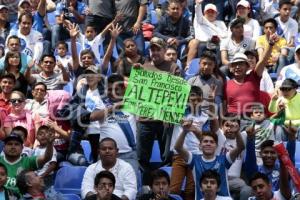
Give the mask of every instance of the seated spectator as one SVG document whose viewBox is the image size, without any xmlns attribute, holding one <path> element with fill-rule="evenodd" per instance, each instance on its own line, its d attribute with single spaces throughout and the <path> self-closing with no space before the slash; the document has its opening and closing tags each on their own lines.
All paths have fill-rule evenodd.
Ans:
<svg viewBox="0 0 300 200">
<path fill-rule="evenodd" d="M 14 191 L 19 192 L 19 191 L 16 184 L 17 184 L 16 178 L 18 173 L 19 173 L 18 169 L 23 168 L 21 169 L 28 170 L 35 170 L 42 167 L 42 166 L 52 158 L 53 148 L 53 139 L 51 135 L 47 138 L 48 142 L 47 143 L 47 147 L 44 155 L 36 157 L 36 156 L 27 157 L 23 157 L 21 156 L 23 144 L 22 138 L 19 136 L 15 134 L 11 134 L 5 138 L 4 141 L 5 144 L 4 149 L 4 155 L 0 155 L 0 163 L 4 164 L 7 168 L 8 172 L 8 178 L 5 187 Z"/>
<path fill-rule="evenodd" d="M 216 156 L 215 152 L 216 152 L 218 141 L 218 136 L 213 132 L 202 133 L 200 143 L 200 147 L 203 153 L 201 154 L 194 154 L 186 150 L 183 146 L 184 140 L 188 132 L 192 131 L 193 126 L 186 126 L 177 140 L 175 145 L 175 149 L 190 167 L 193 171 L 194 180 L 199 180 L 205 170 L 206 169 L 213 168 L 220 174 L 221 178 L 220 190 L 219 190 L 218 194 L 224 196 L 228 196 L 230 195 L 228 186 L 227 171 L 232 164 L 238 156 L 244 149 L 244 144 L 239 131 L 236 135 L 237 145 L 234 149 L 229 152 L 225 153 L 220 153 L 222 154 Z M 199 184 L 195 184 L 196 195 L 196 199 L 200 199 L 204 197 Z"/>
<path fill-rule="evenodd" d="M 44 179 L 45 184 L 46 188 L 52 187 L 53 183 L 54 177 L 53 173 L 56 168 L 57 164 L 57 154 L 55 149 L 53 146 L 53 154 L 51 160 L 44 164 L 44 166 L 40 169 L 36 171 L 35 171 L 37 175 Z M 47 139 L 49 135 L 53 134 L 54 130 L 50 129 L 50 127 L 43 125 L 38 128 L 36 136 L 37 141 L 39 144 L 35 147 L 34 148 L 32 154 L 34 156 L 40 156 L 44 155 L 47 147 Z"/>
<path fill-rule="evenodd" d="M 157 169 L 151 173 L 151 182 L 150 180 L 151 193 L 147 194 L 143 194 L 139 199 L 140 200 L 146 200 L 159 199 L 170 200 L 174 200 L 176 199 L 169 195 L 170 179 L 170 178 L 167 172 L 161 169 Z"/>
<path fill-rule="evenodd" d="M 56 8 L 55 15 L 56 19 L 56 23 L 52 28 L 51 40 L 52 48 L 54 49 L 58 41 L 63 41 L 69 39 L 70 37 L 69 33 L 67 29 L 70 25 L 72 23 L 83 25 L 83 24 L 85 20 L 85 10 L 87 9 L 85 3 L 82 2 L 77 0 L 71 0 L 64 2 L 64 1 L 57 3 Z"/>
<path fill-rule="evenodd" d="M 275 87 L 278 88 L 281 86 L 282 82 L 286 79 L 292 79 L 298 83 L 299 86 L 300 82 L 300 45 L 298 45 L 295 50 L 295 55 L 294 53 L 295 59 L 295 63 L 289 65 L 284 67 L 279 71 L 279 76 L 278 74 L 277 80 L 275 84 Z"/>
<path fill-rule="evenodd" d="M 268 199 L 281 200 L 290 199 L 291 195 L 291 190 L 289 186 L 288 175 L 287 171 L 283 165 L 282 166 L 278 175 L 280 176 L 280 189 L 275 191 L 272 190 L 272 186 L 271 183 L 266 174 L 258 172 L 254 174 L 250 180 L 250 184 L 252 188 L 255 195 L 254 197 L 250 197 L 249 200 L 255 200 Z"/>
<path fill-rule="evenodd" d="M 30 84 L 34 85 L 33 84 L 38 82 L 42 82 L 46 85 L 48 90 L 62 90 L 64 85 L 69 81 L 69 75 L 62 64 L 58 64 L 58 66 L 62 72 L 63 73 L 55 73 L 54 70 L 56 64 L 56 60 L 54 56 L 51 54 L 48 55 L 46 54 L 42 56 L 40 63 L 41 69 L 42 71 L 38 74 L 32 74 L 32 70 L 31 66 L 28 66 L 27 72 L 26 72 L 30 78 Z"/>
<path fill-rule="evenodd" d="M 32 62 L 32 58 L 33 57 L 29 56 L 23 52 L 22 53 L 21 44 L 21 40 L 18 36 L 14 35 L 12 35 L 7 38 L 6 47 L 8 51 L 16 53 L 21 53 L 21 58 L 20 60 L 21 64 L 20 73 L 24 74 L 26 70 L 28 65 Z M 5 56 L 0 59 L 0 70 L 3 70 L 4 68 L 5 58 L 6 58 Z"/>
<path fill-rule="evenodd" d="M 11 74 L 6 74 L 2 76 L 1 77 L 0 86 L 1 90 L 0 95 L 0 107 L 4 112 L 5 116 L 9 114 L 11 109 L 11 106 L 9 100 L 12 92 L 15 86 L 16 82 L 15 76 Z M 1 118 L 1 121 L 3 121 L 5 120 Z"/>
<path fill-rule="evenodd" d="M 96 193 L 96 194 L 91 195 L 84 199 L 87 200 L 121 200 L 121 198 L 120 198 L 114 194 L 113 193 L 113 192 L 115 188 L 116 180 L 114 174 L 108 171 L 100 171 L 95 177 L 94 182 L 94 186 Z"/>
<path fill-rule="evenodd" d="M 14 75 L 16 80 L 16 82 L 14 90 L 17 90 L 23 93 L 23 94 L 27 94 L 28 84 L 28 77 L 24 76 L 21 72 L 20 74 L 21 64 L 21 54 L 16 52 L 7 52 L 5 56 L 5 60 L 4 65 L 5 66 L 3 70 L 1 70 L 0 74 L 7 74 L 9 73 Z M 34 65 L 33 61 L 32 63 L 31 61 L 30 65 Z"/>
<path fill-rule="evenodd" d="M 268 93 L 271 94 L 274 92 L 274 86 L 271 78 L 266 68 L 264 68 L 264 69 L 260 83 L 260 91 L 263 91 Z M 247 72 L 248 74 L 252 71 L 250 70 L 254 70 L 259 60 L 258 54 L 257 51 L 253 50 L 254 51 L 246 51 L 245 54 L 247 56 L 248 60 L 249 68 Z"/>
<path fill-rule="evenodd" d="M 10 24 L 8 20 L 9 20 L 8 17 L 9 17 L 8 12 L 8 7 L 4 5 L 0 5 L 0 34 L 1 32 L 0 37 L 0 44 L 3 44 L 4 46 L 7 37 L 10 31 Z"/>
<path fill-rule="evenodd" d="M 203 198 L 200 200 L 232 200 L 232 198 L 230 197 L 226 197 L 217 195 L 217 193 L 220 188 L 221 180 L 220 176 L 216 171 L 209 169 L 205 171 L 204 171 L 200 179 L 200 184 L 201 190 L 203 194 Z"/>
<path fill-rule="evenodd" d="M 244 36 L 244 30 L 243 26 L 245 22 L 245 20 L 241 18 L 238 18 L 231 21 L 230 25 L 230 29 L 232 33 L 231 37 L 228 37 L 228 38 L 221 41 L 220 47 L 222 64 L 226 66 L 228 66 L 233 58 L 237 53 L 243 53 L 248 50 L 253 50 L 255 46 L 255 42 L 250 38 Z"/>
<path fill-rule="evenodd" d="M 94 179 L 97 174 L 102 171 L 107 170 L 111 171 L 114 175 L 116 179 L 116 185 L 113 193 L 123 200 L 133 200 L 136 198 L 137 190 L 137 186 L 136 177 L 133 169 L 130 164 L 122 160 L 117 158 L 118 149 L 116 143 L 113 139 L 109 138 L 104 138 L 99 144 L 99 152 L 100 160 L 97 162 L 91 165 L 86 169 L 82 182 L 81 190 L 81 194 L 82 198 L 87 198 L 87 197 L 96 193 L 94 185 Z"/>
<path fill-rule="evenodd" d="M 294 47 L 294 44 L 296 40 L 295 36 L 297 35 L 298 31 L 298 24 L 295 20 L 290 17 L 291 11 L 293 5 L 292 1 L 288 0 L 280 0 L 279 5 L 279 16 L 274 19 L 278 22 L 278 27 L 276 31 L 278 35 L 286 40 L 288 48 L 289 47 Z"/>
<path fill-rule="evenodd" d="M 178 56 L 176 48 L 173 46 L 168 46 L 166 50 L 165 56 L 165 60 L 167 61 L 171 61 L 172 62 L 177 63 Z"/>
<path fill-rule="evenodd" d="M 299 106 L 300 98 L 300 93 L 296 93 L 299 86 L 295 80 L 291 79 L 285 79 L 282 83 L 280 87 L 281 94 L 280 97 L 277 90 L 274 95 L 272 97 L 269 107 L 270 112 L 277 112 L 282 108 L 280 107 L 284 107 L 285 115 L 285 120 L 284 125 L 288 125 L 290 121 L 291 121 L 294 126 L 299 127 L 300 127 L 300 110 Z"/>
<path fill-rule="evenodd" d="M 24 169 L 24 170 L 20 172 L 17 176 L 16 183 L 23 197 L 22 196 L 21 200 L 36 200 L 34 199 L 44 200 L 48 199 L 63 200 L 65 199 L 62 194 L 59 193 L 54 190 L 53 187 L 46 190 L 45 184 L 43 178 L 38 175 L 33 171 L 30 169 Z"/>
<path fill-rule="evenodd" d="M 194 38 L 194 35 L 193 28 L 190 21 L 187 17 L 183 17 L 183 8 L 180 1 L 176 0 L 169 0 L 168 10 L 165 16 L 162 16 L 157 26 L 154 31 L 154 36 L 157 37 L 164 39 L 165 42 L 169 45 L 173 45 L 177 47 L 179 52 L 183 44 L 184 45 L 188 45 L 190 41 Z"/>
<path fill-rule="evenodd" d="M 206 4 L 204 10 L 204 14 L 203 16 L 202 9 L 202 4 L 203 0 L 198 0 L 197 2 L 196 0 L 195 12 L 195 16 L 193 24 L 194 29 L 195 33 L 195 39 L 200 42 L 199 52 L 198 54 L 202 55 L 203 51 L 208 50 L 210 44 L 216 46 L 213 48 L 218 49 L 220 44 L 221 39 L 226 39 L 228 34 L 227 33 L 227 28 L 224 22 L 219 20 L 217 20 L 217 16 L 218 12 L 217 7 L 213 4 Z M 195 56 L 196 58 L 197 48 L 198 50 L 197 45 L 195 48 L 191 48 L 188 55 L 187 62 L 188 64 Z"/>
<path fill-rule="evenodd" d="M 138 51 L 137 45 L 133 39 L 127 38 L 129 39 L 124 40 L 124 52 L 123 52 L 115 63 L 114 70 L 115 72 L 126 77 L 128 77 L 130 76 L 131 68 L 135 63 L 144 64 L 145 62 L 145 57 L 139 52 Z"/>
<path fill-rule="evenodd" d="M 6 200 L 15 200 L 19 199 L 19 194 L 16 193 L 9 189 L 8 189 L 4 186 L 7 181 L 7 169 L 5 165 L 1 163 L 0 164 L 0 192 L 1 199 Z"/>
<path fill-rule="evenodd" d="M 19 28 L 16 32 L 16 30 L 11 30 L 9 35 L 8 37 L 9 39 L 11 35 L 15 35 L 21 39 L 23 44 L 22 47 L 23 47 L 22 52 L 23 52 L 27 55 L 33 58 L 34 61 L 39 61 L 42 55 L 43 51 L 43 37 L 41 33 L 37 31 L 32 29 L 33 17 L 31 13 L 25 12 L 20 15 L 18 19 L 19 24 Z"/>
<path fill-rule="evenodd" d="M 278 74 L 282 68 L 288 64 L 287 57 L 288 53 L 288 49 L 286 47 L 287 44 L 285 39 L 281 37 L 276 34 L 277 24 L 276 20 L 272 18 L 271 18 L 264 21 L 264 35 L 258 37 L 257 41 L 256 42 L 256 47 L 259 57 L 259 59 L 262 59 L 263 54 L 268 45 L 271 45 L 271 55 L 268 59 L 267 68 L 269 72 L 274 72 Z M 269 42 L 271 38 L 275 41 L 273 43 L 269 43 Z"/>
<path fill-rule="evenodd" d="M 237 9 L 236 16 L 237 18 L 241 18 L 245 19 L 244 28 L 244 36 L 248 38 L 250 38 L 254 41 L 256 41 L 259 35 L 260 37 L 261 33 L 261 29 L 258 21 L 257 20 L 250 17 L 251 15 L 251 7 L 249 1 L 245 0 L 242 0 L 238 2 L 236 8 Z"/>
<path fill-rule="evenodd" d="M 10 98 L 11 110 L 10 114 L 5 118 L 4 125 L 4 130 L 7 136 L 8 135 L 10 134 L 12 129 L 16 126 L 22 126 L 28 130 L 28 136 L 26 141 L 24 141 L 25 146 L 29 147 L 33 147 L 35 140 L 36 131 L 40 125 L 40 121 L 38 117 L 34 117 L 31 113 L 25 110 L 25 102 L 26 98 L 25 98 L 24 94 L 18 91 L 13 91 Z"/>
</svg>

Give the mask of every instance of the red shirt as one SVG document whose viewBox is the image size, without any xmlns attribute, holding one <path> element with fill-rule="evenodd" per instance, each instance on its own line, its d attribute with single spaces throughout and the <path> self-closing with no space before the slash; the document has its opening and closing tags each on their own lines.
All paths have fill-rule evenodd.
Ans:
<svg viewBox="0 0 300 200">
<path fill-rule="evenodd" d="M 6 111 L 7 114 L 11 113 L 10 112 L 11 107 L 10 106 L 9 100 L 4 98 L 4 95 L 1 91 L 0 96 L 0 108 L 1 108 Z"/>
<path fill-rule="evenodd" d="M 230 80 L 226 83 L 225 90 L 224 98 L 226 99 L 227 103 L 227 112 L 241 114 L 249 111 L 249 109 L 254 102 L 260 102 L 260 83 L 261 77 L 260 77 L 253 71 L 251 71 L 250 74 L 246 75 L 246 76 L 243 83 L 238 83 L 234 80 Z"/>
</svg>

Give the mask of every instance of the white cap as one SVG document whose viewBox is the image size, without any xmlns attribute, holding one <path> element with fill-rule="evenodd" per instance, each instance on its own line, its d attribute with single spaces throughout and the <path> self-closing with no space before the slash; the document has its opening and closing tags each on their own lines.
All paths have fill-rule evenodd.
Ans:
<svg viewBox="0 0 300 200">
<path fill-rule="evenodd" d="M 20 0 L 18 4 L 18 8 L 19 7 L 24 3 L 26 3 L 24 2 L 28 3 L 30 6 L 31 4 L 29 0 Z"/>
<path fill-rule="evenodd" d="M 250 8 L 250 3 L 246 0 L 242 0 L 238 2 L 236 7 L 241 6 L 245 7 L 246 8 Z"/>
<path fill-rule="evenodd" d="M 8 7 L 4 5 L 0 5 L 0 10 L 4 8 L 8 9 Z"/>
<path fill-rule="evenodd" d="M 247 62 L 248 60 L 247 56 L 243 53 L 236 53 L 233 58 L 230 62 L 230 64 L 238 62 Z"/>
<path fill-rule="evenodd" d="M 211 4 L 207 4 L 204 9 L 204 13 L 209 10 L 214 10 L 212 11 L 218 12 L 216 6 L 215 5 L 210 3 Z"/>
</svg>

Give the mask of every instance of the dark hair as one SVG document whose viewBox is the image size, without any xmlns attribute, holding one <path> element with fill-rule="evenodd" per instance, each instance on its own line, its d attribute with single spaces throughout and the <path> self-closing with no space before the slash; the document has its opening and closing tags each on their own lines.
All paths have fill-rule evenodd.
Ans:
<svg viewBox="0 0 300 200">
<path fill-rule="evenodd" d="M 2 75 L 0 79 L 2 81 L 4 79 L 10 79 L 15 83 L 16 83 L 16 79 L 14 75 L 10 73 L 8 73 L 3 75 Z"/>
<path fill-rule="evenodd" d="M 32 14 L 29 12 L 22 12 L 19 17 L 18 19 L 18 23 L 20 24 L 23 17 L 25 16 L 26 18 L 30 18 L 32 23 L 32 26 L 34 21 Z"/>
<path fill-rule="evenodd" d="M 115 148 L 117 149 L 118 148 L 117 145 L 116 141 L 113 139 L 109 137 L 105 137 L 107 138 L 103 138 L 99 143 L 99 149 L 101 145 L 101 144 L 105 142 L 109 141 L 113 142 Z"/>
<path fill-rule="evenodd" d="M 253 173 L 255 174 L 250 178 L 249 183 L 251 185 L 253 181 L 257 180 L 258 179 L 262 179 L 265 183 L 269 184 L 270 182 L 270 181 L 267 175 L 263 173 L 259 172 L 255 172 L 257 173 Z"/>
<path fill-rule="evenodd" d="M 201 138 L 200 143 L 201 143 L 204 137 L 207 136 L 214 138 L 213 139 L 216 143 L 217 145 L 218 143 L 218 135 L 216 133 L 212 132 L 203 132 L 201 136 Z"/>
<path fill-rule="evenodd" d="M 177 47 L 174 45 L 168 45 L 166 49 L 169 50 L 167 49 L 171 49 L 175 51 L 176 51 L 176 52 L 178 55 L 177 51 Z"/>
<path fill-rule="evenodd" d="M 240 116 L 234 113 L 227 113 L 227 115 L 226 113 L 222 119 L 222 124 L 223 126 L 225 122 L 230 121 L 234 121 L 238 123 L 240 126 Z"/>
<path fill-rule="evenodd" d="M 0 168 L 3 168 L 7 176 L 7 170 L 6 166 L 2 163 L 0 163 Z"/>
<path fill-rule="evenodd" d="M 215 53 L 212 53 L 214 52 L 207 50 L 209 51 L 203 51 L 205 52 L 201 55 L 200 60 L 201 61 L 203 59 L 208 59 L 214 62 L 215 63 L 215 67 L 217 67 L 217 61 Z"/>
<path fill-rule="evenodd" d="M 293 6 L 293 3 L 289 0 L 280 0 L 279 4 L 279 8 L 280 10 L 282 6 L 288 4 L 292 6 Z"/>
<path fill-rule="evenodd" d="M 171 3 L 180 4 L 181 6 L 182 2 L 183 1 L 177 0 L 170 0 L 168 1 L 168 5 L 169 7 Z"/>
<path fill-rule="evenodd" d="M 246 50 L 244 54 L 247 56 L 251 56 L 255 57 L 257 63 L 259 61 L 259 57 L 257 51 L 255 50 L 247 50 L 247 52 Z"/>
<path fill-rule="evenodd" d="M 64 45 L 67 51 L 68 49 L 68 44 L 64 41 L 59 41 L 56 43 L 56 47 L 57 49 L 59 45 Z"/>
<path fill-rule="evenodd" d="M 269 18 L 267 19 L 263 22 L 263 26 L 265 26 L 265 24 L 270 23 L 272 23 L 274 26 L 276 30 L 278 26 L 278 25 L 277 21 L 273 18 Z"/>
<path fill-rule="evenodd" d="M 15 126 L 12 130 L 11 132 L 14 133 L 12 132 L 17 132 L 18 131 L 23 133 L 24 134 L 24 138 L 27 138 L 28 133 L 27 129 L 22 126 Z"/>
<path fill-rule="evenodd" d="M 170 179 L 169 174 L 165 171 L 161 169 L 158 169 L 153 171 L 152 170 L 151 175 L 150 185 L 151 187 L 153 186 L 153 182 L 157 179 L 162 178 L 166 178 L 167 181 L 170 186 Z"/>
<path fill-rule="evenodd" d="M 260 103 L 256 104 L 255 104 L 251 106 L 252 113 L 254 110 L 259 110 L 264 111 L 264 105 Z"/>
<path fill-rule="evenodd" d="M 80 59 L 83 55 L 90 54 L 93 58 L 94 59 L 95 59 L 95 55 L 93 51 L 90 49 L 85 49 L 81 51 L 80 54 Z"/>
<path fill-rule="evenodd" d="M 260 147 L 260 149 L 261 151 L 267 147 L 273 147 L 274 143 L 274 141 L 272 140 L 266 140 L 263 142 L 262 143 Z"/>
<path fill-rule="evenodd" d="M 203 172 L 201 177 L 200 179 L 200 183 L 201 185 L 205 178 L 206 179 L 215 179 L 217 182 L 218 187 L 220 186 L 221 182 L 219 173 L 217 171 L 210 169 L 207 170 Z"/>
<path fill-rule="evenodd" d="M 37 87 L 36 86 L 42 85 L 45 89 L 46 91 L 47 89 L 47 85 L 45 83 L 41 82 L 38 82 L 34 84 L 32 88 L 33 90 Z"/>
<path fill-rule="evenodd" d="M 97 186 L 102 178 L 106 178 L 111 180 L 113 184 L 114 189 L 115 187 L 116 180 L 114 174 L 109 171 L 105 171 L 107 170 L 103 171 L 102 171 L 97 174 L 94 179 L 94 185 Z"/>
<path fill-rule="evenodd" d="M 8 37 L 7 42 L 8 43 L 11 39 L 15 39 L 19 41 L 19 45 L 21 43 L 20 40 L 20 38 L 19 37 L 15 35 L 12 35 Z"/>
<path fill-rule="evenodd" d="M 119 74 L 114 74 L 110 75 L 107 79 L 107 82 L 108 84 L 112 84 L 116 83 L 120 86 L 125 87 L 124 82 L 124 76 L 123 76 Z"/>
<path fill-rule="evenodd" d="M 46 57 L 49 57 L 53 59 L 55 63 L 56 61 L 56 59 L 54 55 L 52 54 L 46 54 L 42 55 L 42 56 L 40 60 L 42 63 Z"/>
<path fill-rule="evenodd" d="M 29 170 L 23 170 L 17 175 L 16 179 L 17 183 L 16 184 L 19 189 L 20 193 L 23 194 L 27 193 L 28 189 L 29 188 L 27 182 L 28 184 L 28 180 L 27 173 L 32 172 Z"/>
<path fill-rule="evenodd" d="M 5 70 L 6 72 L 9 65 L 8 59 L 12 57 L 13 56 L 18 55 L 20 59 L 19 62 L 18 68 L 16 69 L 20 70 L 22 66 L 21 59 L 21 53 L 19 52 L 12 52 L 10 51 L 6 53 L 5 58 L 4 64 Z"/>
<path fill-rule="evenodd" d="M 37 131 L 37 134 L 41 132 L 40 131 L 44 130 L 49 131 L 50 129 L 48 126 L 44 125 L 43 125 L 39 127 Z"/>
<path fill-rule="evenodd" d="M 190 95 L 195 95 L 203 97 L 203 92 L 201 88 L 197 86 L 191 86 Z"/>
</svg>

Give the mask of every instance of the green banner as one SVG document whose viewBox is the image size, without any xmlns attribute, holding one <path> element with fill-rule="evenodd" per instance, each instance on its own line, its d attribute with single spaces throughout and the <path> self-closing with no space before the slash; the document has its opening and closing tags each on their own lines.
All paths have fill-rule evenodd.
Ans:
<svg viewBox="0 0 300 200">
<path fill-rule="evenodd" d="M 182 120 L 185 110 L 190 90 L 190 86 L 183 78 L 171 75 L 167 73 L 148 71 L 142 69 L 138 69 L 132 68 L 130 76 L 124 98 L 124 105 L 123 110 L 139 116 L 159 120 L 166 122 L 178 124 Z"/>
</svg>

